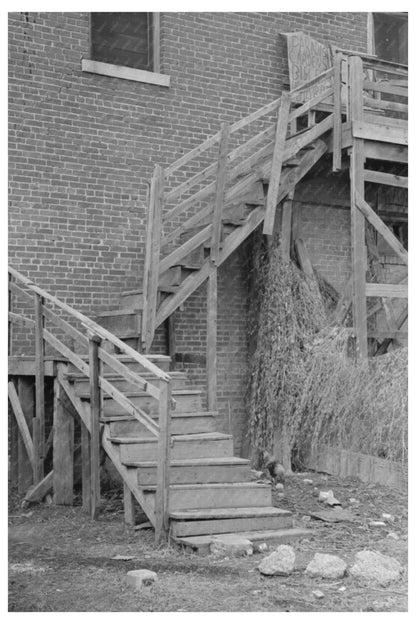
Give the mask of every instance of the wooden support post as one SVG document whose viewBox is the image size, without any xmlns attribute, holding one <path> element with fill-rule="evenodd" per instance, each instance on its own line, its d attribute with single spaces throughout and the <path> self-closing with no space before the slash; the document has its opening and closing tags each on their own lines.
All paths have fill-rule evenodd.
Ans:
<svg viewBox="0 0 416 624">
<path fill-rule="evenodd" d="M 74 421 L 72 416 L 65 410 L 63 400 L 63 390 L 57 378 L 54 382 L 54 404 L 53 425 L 54 429 L 53 450 L 53 479 L 54 503 L 58 505 L 73 505 L 73 479 L 74 465 L 73 461 L 74 453 Z"/>
<path fill-rule="evenodd" d="M 96 519 L 98 515 L 100 504 L 100 428 L 101 406 L 100 369 L 100 363 L 98 353 L 101 341 L 97 335 L 92 335 L 89 340 L 90 399 L 91 437 L 91 515 L 91 519 Z"/>
<path fill-rule="evenodd" d="M 19 436 L 18 427 L 15 416 L 9 410 L 9 424 L 10 446 L 9 480 L 11 487 L 17 487 L 18 483 L 19 465 L 18 450 L 19 440 L 18 442 Z"/>
<path fill-rule="evenodd" d="M 144 275 L 143 287 L 144 305 L 142 316 L 142 345 L 147 353 L 150 349 L 154 334 L 158 292 L 161 235 L 162 227 L 163 196 L 164 182 L 164 172 L 160 166 L 156 164 L 150 187 L 149 208 Z"/>
<path fill-rule="evenodd" d="M 134 497 L 131 492 L 129 488 L 125 482 L 123 482 L 123 493 L 124 515 L 124 521 L 127 525 L 132 526 L 136 525 L 135 524 Z"/>
<path fill-rule="evenodd" d="M 168 353 L 171 359 L 170 369 L 174 372 L 176 365 L 176 346 L 175 323 L 175 311 L 167 319 L 167 333 L 168 349 Z"/>
<path fill-rule="evenodd" d="M 293 195 L 292 191 L 283 202 L 282 211 L 281 234 L 280 247 L 282 256 L 289 261 L 291 244 L 292 232 L 292 215 Z"/>
<path fill-rule="evenodd" d="M 287 130 L 289 113 L 291 100 L 289 92 L 283 92 L 281 98 L 281 103 L 277 121 L 275 142 L 272 163 L 264 222 L 263 229 L 263 234 L 272 236 L 274 227 L 275 215 L 277 200 L 279 192 L 280 178 L 283 161 Z"/>
<path fill-rule="evenodd" d="M 335 54 L 334 65 L 334 110 L 333 143 L 333 163 L 332 167 L 333 171 L 338 171 L 341 169 L 342 151 L 342 72 L 342 54 L 338 52 Z"/>
<path fill-rule="evenodd" d="M 19 399 L 29 432 L 33 435 L 33 423 L 35 415 L 35 388 L 32 377 L 18 377 L 18 393 Z M 18 475 L 18 493 L 25 494 L 34 481 L 33 469 L 31 464 L 21 435 L 19 435 L 18 444 L 18 462 L 19 466 Z"/>
<path fill-rule="evenodd" d="M 207 385 L 207 395 L 208 411 L 217 411 L 217 271 L 213 271 L 209 276 L 207 282 L 207 352 L 206 363 Z"/>
<path fill-rule="evenodd" d="M 8 325 L 8 354 L 10 357 L 13 353 L 13 324 L 9 318 Z M 8 294 L 8 311 L 13 313 L 13 294 L 9 284 L 13 281 L 12 275 L 9 272 L 8 277 L 9 285 Z"/>
<path fill-rule="evenodd" d="M 365 194 L 364 175 L 365 156 L 364 151 L 364 140 L 354 138 L 350 158 L 351 227 L 353 299 L 352 303 L 353 313 L 353 321 L 356 339 L 356 354 L 359 359 L 367 359 L 367 317 L 366 294 L 366 278 L 367 258 L 365 242 L 365 218 L 356 205 L 356 198 L 357 192 L 363 199 Z M 363 120 L 363 67 L 361 57 L 349 57 L 350 108 L 352 123 Z"/>
<path fill-rule="evenodd" d="M 91 467 L 90 434 L 85 424 L 81 420 L 81 452 L 82 474 L 82 508 L 85 513 L 91 514 Z"/>
<path fill-rule="evenodd" d="M 217 171 L 216 192 L 213 216 L 213 227 L 211 243 L 211 248 L 210 257 L 216 265 L 218 260 L 221 238 L 222 222 L 226 176 L 226 164 L 230 131 L 230 127 L 228 123 L 223 123 L 221 129 L 221 134 L 219 148 L 218 167 Z"/>
<path fill-rule="evenodd" d="M 170 404 L 171 406 L 171 390 L 170 383 L 161 379 L 160 384 L 159 417 L 159 429 L 157 473 L 157 482 L 155 502 L 155 544 L 157 545 L 166 540 L 169 528 L 169 497 L 170 475 L 171 432 Z"/>
<path fill-rule="evenodd" d="M 44 473 L 44 457 L 45 435 L 45 404 L 44 391 L 45 387 L 44 370 L 44 364 L 45 346 L 43 333 L 44 327 L 44 321 L 43 310 L 44 300 L 39 294 L 35 294 L 35 368 L 36 390 L 36 418 L 33 424 L 33 435 L 35 458 L 34 483 L 36 484 L 43 479 Z"/>
</svg>

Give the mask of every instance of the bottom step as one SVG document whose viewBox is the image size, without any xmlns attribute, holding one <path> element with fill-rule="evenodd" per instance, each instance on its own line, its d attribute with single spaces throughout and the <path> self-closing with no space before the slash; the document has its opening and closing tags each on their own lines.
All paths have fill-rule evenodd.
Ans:
<svg viewBox="0 0 416 624">
<path fill-rule="evenodd" d="M 250 540 L 254 545 L 262 543 L 266 543 L 269 546 L 273 544 L 282 544 L 304 538 L 307 538 L 315 534 L 312 530 L 295 528 L 270 531 L 254 531 L 213 535 L 207 535 L 188 537 L 174 538 L 174 541 L 182 546 L 186 552 L 192 552 L 202 555 L 209 554 L 209 548 L 213 539 L 227 536 L 231 536 L 243 538 Z"/>
</svg>

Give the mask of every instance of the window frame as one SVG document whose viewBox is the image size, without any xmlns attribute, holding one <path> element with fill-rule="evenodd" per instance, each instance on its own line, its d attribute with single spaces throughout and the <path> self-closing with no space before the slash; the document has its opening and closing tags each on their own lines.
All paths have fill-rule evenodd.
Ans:
<svg viewBox="0 0 416 624">
<path fill-rule="evenodd" d="M 91 13 L 89 13 L 89 58 L 82 58 L 81 63 L 81 70 L 85 72 L 150 84 L 166 87 L 170 87 L 170 76 L 160 72 L 160 12 L 152 12 L 153 62 L 153 71 L 145 70 L 93 60 L 91 57 L 92 39 L 92 26 Z"/>
</svg>

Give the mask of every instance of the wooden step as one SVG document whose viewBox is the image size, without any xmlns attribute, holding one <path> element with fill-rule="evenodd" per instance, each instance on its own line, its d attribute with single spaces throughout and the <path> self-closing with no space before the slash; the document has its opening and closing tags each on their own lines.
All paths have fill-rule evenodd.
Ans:
<svg viewBox="0 0 416 624">
<path fill-rule="evenodd" d="M 156 354 L 146 354 L 146 358 L 152 362 L 156 366 L 162 370 L 169 372 L 169 370 L 171 359 L 169 356 Z M 113 356 L 125 365 L 131 370 L 141 374 L 149 371 L 139 363 L 128 356 L 124 355 L 115 355 Z M 114 370 L 104 363 L 102 367 L 102 372 L 104 376 L 114 374 Z M 79 373 L 79 370 L 72 364 L 68 362 L 68 373 Z M 78 356 L 85 361 L 88 362 L 88 354 L 78 354 Z"/>
<path fill-rule="evenodd" d="M 250 479 L 251 473 L 249 460 L 235 457 L 227 457 L 225 458 L 212 458 L 185 460 L 175 460 L 171 462 L 170 477 L 170 485 L 181 484 L 236 483 L 241 483 Z M 138 483 L 140 486 L 155 485 L 157 478 L 157 461 L 149 461 L 137 463 L 137 471 Z"/>
<path fill-rule="evenodd" d="M 198 412 L 202 410 L 202 406 L 201 391 L 189 389 L 185 389 L 172 390 L 172 397 L 176 402 L 176 411 L 185 413 L 192 412 Z M 146 393 L 142 392 L 132 392 L 124 394 L 132 404 L 140 408 L 147 413 L 153 415 L 157 415 L 159 407 L 158 401 Z M 103 409 L 105 416 L 120 415 L 125 415 L 125 410 L 113 399 L 104 394 Z M 87 392 L 81 392 L 76 394 L 82 399 L 89 399 L 89 391 Z"/>
<path fill-rule="evenodd" d="M 201 434 L 195 434 L 172 436 L 171 459 L 189 459 L 223 457 L 229 457 L 233 456 L 233 440 L 231 435 L 220 433 L 203 433 Z M 154 460 L 157 456 L 157 442 L 156 438 L 149 438 L 150 434 L 139 438 L 111 437 L 112 442 L 120 445 L 120 457 L 123 464 L 134 466 L 141 461 Z"/>
<path fill-rule="evenodd" d="M 113 375 L 109 374 L 105 375 L 106 379 L 118 389 L 124 393 L 133 392 L 137 390 L 137 386 L 128 381 L 123 377 L 119 375 Z M 74 383 L 77 393 L 85 394 L 89 394 L 89 378 L 82 374 L 70 373 L 65 376 L 72 383 Z M 170 372 L 172 390 L 177 390 L 186 388 L 188 380 L 187 372 Z M 153 385 L 158 387 L 160 382 L 154 375 L 144 373 L 140 373 L 141 377 Z"/>
<path fill-rule="evenodd" d="M 175 265 L 177 266 L 173 266 L 162 274 L 159 278 L 159 288 L 163 289 L 162 288 L 179 286 L 184 279 L 193 273 L 196 269 L 180 265 Z"/>
<path fill-rule="evenodd" d="M 271 489 L 270 485 L 247 482 L 241 483 L 220 483 L 198 484 L 174 485 L 170 486 L 169 501 L 169 508 L 171 512 L 180 509 L 224 508 L 227 504 L 230 507 L 252 507 L 271 506 Z M 145 499 L 151 504 L 154 499 L 155 486 L 149 486 L 140 486 L 145 495 Z"/>
<path fill-rule="evenodd" d="M 245 531 L 268 531 L 293 527 L 292 513 L 286 510 L 270 507 L 253 507 L 251 508 L 232 508 L 216 509 L 184 510 L 171 512 L 170 517 L 171 536 L 178 537 L 201 535 L 207 535 Z"/>
<path fill-rule="evenodd" d="M 142 313 L 136 309 L 129 309 L 117 310 L 117 309 L 101 313 L 100 315 L 96 316 L 94 320 L 100 325 L 112 333 L 120 339 L 131 338 L 135 337 L 141 334 L 141 323 Z"/>
<path fill-rule="evenodd" d="M 216 431 L 216 420 L 217 412 L 199 412 L 179 413 L 176 411 L 171 411 L 171 435 L 214 432 Z M 136 418 L 128 416 L 123 417 L 104 417 L 103 421 L 110 421 L 110 432 L 112 436 L 128 436 L 139 437 L 147 433 L 147 429 Z M 152 416 L 157 424 L 158 422 L 158 414 Z"/>
<path fill-rule="evenodd" d="M 176 542 L 184 547 L 185 551 L 204 555 L 209 554 L 209 546 L 214 538 L 220 538 L 228 535 L 231 536 L 245 538 L 250 540 L 255 545 L 266 543 L 269 547 L 278 544 L 284 544 L 301 539 L 308 538 L 315 534 L 312 530 L 297 528 L 286 528 L 277 530 L 238 532 L 234 532 L 230 533 L 184 537 L 179 537 L 175 538 Z"/>
</svg>

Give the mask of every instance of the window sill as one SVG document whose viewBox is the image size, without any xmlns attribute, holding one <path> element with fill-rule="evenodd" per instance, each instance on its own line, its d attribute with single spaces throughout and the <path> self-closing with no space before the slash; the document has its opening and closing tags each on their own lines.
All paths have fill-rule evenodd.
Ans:
<svg viewBox="0 0 416 624">
<path fill-rule="evenodd" d="M 82 59 L 81 66 L 82 71 L 107 76 L 144 83 L 152 84 L 165 87 L 170 87 L 170 76 L 164 74 L 156 73 L 129 67 L 115 65 L 107 63 L 86 59 Z"/>
</svg>

